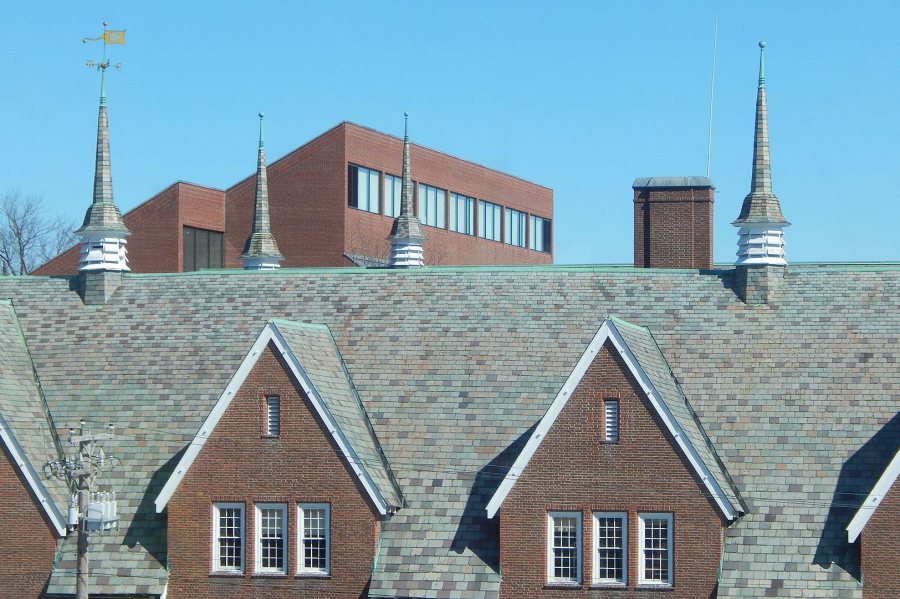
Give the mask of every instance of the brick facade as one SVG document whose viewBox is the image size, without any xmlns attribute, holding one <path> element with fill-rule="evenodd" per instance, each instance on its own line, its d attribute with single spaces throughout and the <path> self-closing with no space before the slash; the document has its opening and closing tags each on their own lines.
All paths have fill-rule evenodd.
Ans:
<svg viewBox="0 0 900 599">
<path fill-rule="evenodd" d="M 293 381 L 271 344 L 259 359 L 168 504 L 169 597 L 208 597 L 274 598 L 281 597 L 360 597 L 367 588 L 380 526 L 379 517 L 330 435 L 326 432 L 304 394 Z M 331 573 L 326 577 L 297 576 L 297 503 L 330 503 Z M 254 574 L 254 506 L 256 502 L 287 504 L 287 568 L 284 576 Z M 212 505 L 218 501 L 244 504 L 244 573 L 240 575 L 212 575 Z M 265 437 L 265 396 L 274 394 L 281 397 L 281 434 L 275 438 Z"/>
<path fill-rule="evenodd" d="M 606 342 L 499 510 L 500 525 L 501 597 L 681 597 L 694 599 L 714 596 L 722 545 L 723 520 L 714 504 L 706 497 L 705 490 L 619 356 Z M 638 583 L 638 513 L 659 512 L 673 513 L 674 577 L 672 590 L 641 589 Z M 628 513 L 627 557 L 627 588 L 592 587 L 592 514 L 596 511 Z M 582 523 L 581 584 L 576 587 L 547 584 L 547 520 L 549 511 L 581 512 Z M 603 443 L 603 399 L 619 399 L 619 442 Z"/>
<path fill-rule="evenodd" d="M 714 190 L 711 186 L 677 187 L 648 186 L 634 188 L 634 266 L 638 268 L 686 268 L 695 269 L 712 267 L 713 222 L 713 202 Z"/>
<path fill-rule="evenodd" d="M 57 543 L 56 534 L 29 490 L 26 483 L 4 447 L 0 452 L 0 507 L 0 545 L 3 549 L 3 555 L 0 561 L 0 597 L 39 597 L 48 582 Z"/>
<path fill-rule="evenodd" d="M 282 267 L 350 266 L 346 253 L 386 259 L 389 252 L 388 236 L 394 218 L 384 216 L 384 184 L 381 176 L 381 203 L 378 215 L 348 206 L 348 164 L 352 163 L 388 174 L 401 175 L 403 140 L 353 124 L 344 122 L 267 166 L 271 230 L 285 259 Z M 123 220 L 132 233 L 126 246 L 132 272 L 181 272 L 183 263 L 182 228 L 187 226 L 224 232 L 224 267 L 241 268 L 240 255 L 251 228 L 256 180 L 254 173 L 224 191 L 178 182 L 124 215 Z M 446 190 L 445 207 L 449 225 L 450 191 L 553 220 L 553 190 L 421 146 L 411 145 L 412 179 Z M 551 264 L 552 254 L 437 228 L 425 226 L 426 264 Z M 78 245 L 36 269 L 33 274 L 44 275 L 73 274 L 77 268 Z"/>
<path fill-rule="evenodd" d="M 900 484 L 895 483 L 880 504 L 861 533 L 861 568 L 863 579 L 863 599 L 880 599 L 890 597 L 900 597 L 900 541 L 897 534 L 900 529 Z"/>
</svg>

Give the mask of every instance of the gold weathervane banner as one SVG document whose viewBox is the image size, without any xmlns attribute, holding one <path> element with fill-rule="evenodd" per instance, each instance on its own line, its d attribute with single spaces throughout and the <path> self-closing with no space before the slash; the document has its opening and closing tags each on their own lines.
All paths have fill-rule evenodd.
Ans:
<svg viewBox="0 0 900 599">
<path fill-rule="evenodd" d="M 125 30 L 104 30 L 103 35 L 103 40 L 105 44 L 110 45 L 125 45 Z"/>
</svg>

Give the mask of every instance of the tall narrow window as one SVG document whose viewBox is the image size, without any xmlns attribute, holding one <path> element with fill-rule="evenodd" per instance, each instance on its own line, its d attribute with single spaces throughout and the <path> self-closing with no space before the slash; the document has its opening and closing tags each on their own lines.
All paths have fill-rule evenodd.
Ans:
<svg viewBox="0 0 900 599">
<path fill-rule="evenodd" d="M 445 191 L 420 182 L 418 196 L 419 218 L 420 222 L 429 226 L 441 228 L 446 228 L 446 206 Z"/>
<path fill-rule="evenodd" d="M 450 197 L 451 201 L 450 206 L 450 230 L 469 235 L 474 235 L 474 198 L 469 197 L 451 192 Z"/>
<path fill-rule="evenodd" d="M 502 207 L 494 203 L 479 200 L 478 211 L 478 236 L 482 238 L 497 241 L 501 241 L 502 223 Z"/>
<path fill-rule="evenodd" d="M 616 442 L 619 438 L 619 402 L 615 399 L 604 399 L 604 441 L 609 442 Z"/>
<path fill-rule="evenodd" d="M 330 509 L 328 504 L 298 504 L 298 574 L 328 575 L 330 569 Z"/>
<path fill-rule="evenodd" d="M 548 582 L 563 584 L 578 584 L 581 580 L 581 514 L 577 512 L 549 512 L 548 517 L 548 527 L 547 570 Z"/>
<path fill-rule="evenodd" d="M 593 531 L 593 540 L 595 548 L 593 566 L 593 584 L 617 584 L 624 585 L 627 581 L 627 513 L 594 512 Z"/>
<path fill-rule="evenodd" d="M 266 435 L 271 436 L 278 436 L 280 433 L 280 396 L 268 396 L 266 399 Z"/>
<path fill-rule="evenodd" d="M 183 271 L 187 272 L 212 268 L 223 268 L 223 233 L 214 231 L 184 226 L 182 251 L 183 255 Z"/>
<path fill-rule="evenodd" d="M 643 584 L 668 586 L 672 585 L 673 567 L 673 524 L 672 513 L 641 513 L 639 517 L 640 543 L 641 552 L 639 556 L 639 583 Z"/>
<path fill-rule="evenodd" d="M 348 168 L 348 205 L 358 209 L 374 213 L 379 213 L 380 195 L 379 191 L 380 179 L 380 172 L 363 167 L 350 164 Z"/>
<path fill-rule="evenodd" d="M 550 252 L 551 244 L 551 220 L 533 215 L 529 215 L 529 248 L 533 250 L 544 252 Z"/>
<path fill-rule="evenodd" d="M 525 247 L 526 243 L 526 214 L 517 210 L 506 208 L 505 236 L 505 243 L 520 247 Z"/>
<path fill-rule="evenodd" d="M 227 503 L 218 503 L 213 505 L 213 565 L 212 570 L 216 572 L 237 573 L 243 572 L 244 539 L 244 508 L 243 504 Z"/>
<path fill-rule="evenodd" d="M 402 184 L 402 179 L 393 175 L 384 174 L 385 190 L 384 216 L 395 217 L 399 216 Z"/>
<path fill-rule="evenodd" d="M 285 533 L 286 529 L 286 506 L 282 504 L 256 504 L 256 547 L 255 551 L 256 559 L 256 573 L 285 573 L 286 555 Z"/>
</svg>

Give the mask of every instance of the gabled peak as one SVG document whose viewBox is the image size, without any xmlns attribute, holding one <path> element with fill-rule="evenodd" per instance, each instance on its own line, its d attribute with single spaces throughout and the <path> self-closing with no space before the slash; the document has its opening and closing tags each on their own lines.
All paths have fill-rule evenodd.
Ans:
<svg viewBox="0 0 900 599">
<path fill-rule="evenodd" d="M 419 221 L 414 212 L 413 199 L 413 186 L 411 177 L 408 126 L 408 113 L 404 113 L 405 120 L 404 131 L 402 177 L 401 190 L 401 198 L 399 214 L 394 221 L 389 237 L 391 244 L 390 267 L 419 267 L 424 266 L 424 255 L 423 248 L 424 238 Z"/>
<path fill-rule="evenodd" d="M 270 221 L 266 163 L 264 145 L 263 123 L 264 113 L 259 113 L 259 127 L 258 160 L 256 182 L 256 190 L 251 233 L 245 243 L 244 250 L 240 258 L 245 269 L 254 270 L 273 270 L 279 268 L 284 257 L 280 252 L 275 239 L 270 230 Z"/>
</svg>

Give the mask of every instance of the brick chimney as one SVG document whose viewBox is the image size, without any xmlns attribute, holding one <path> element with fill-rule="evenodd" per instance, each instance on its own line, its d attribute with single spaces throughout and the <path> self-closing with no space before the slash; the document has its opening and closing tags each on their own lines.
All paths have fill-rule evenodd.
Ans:
<svg viewBox="0 0 900 599">
<path fill-rule="evenodd" d="M 691 177 L 659 177 L 639 178 L 634 181 L 634 264 L 635 268 L 672 268 L 703 269 L 712 268 L 713 217 L 714 185 L 708 177 L 695 176 Z"/>
</svg>

